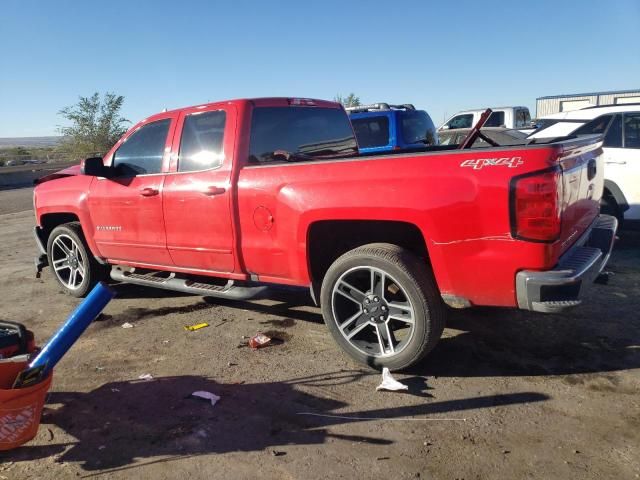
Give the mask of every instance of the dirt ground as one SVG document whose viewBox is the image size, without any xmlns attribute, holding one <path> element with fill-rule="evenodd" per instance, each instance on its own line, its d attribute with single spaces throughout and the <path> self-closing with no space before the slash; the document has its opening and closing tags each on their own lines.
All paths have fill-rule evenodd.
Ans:
<svg viewBox="0 0 640 480">
<path fill-rule="evenodd" d="M 410 386 L 409 393 L 375 392 L 379 374 L 355 364 L 337 349 L 326 330 L 320 314 L 304 291 L 273 291 L 273 299 L 248 302 L 213 301 L 125 285 L 116 286 L 118 294 L 57 367 L 37 438 L 22 448 L 0 454 L 0 479 L 132 478 L 283 479 L 347 478 L 427 478 L 450 479 L 526 478 L 640 479 L 640 233 L 623 233 L 608 268 L 614 273 L 608 285 L 595 287 L 586 304 L 564 315 L 544 315 L 490 308 L 451 312 L 446 334 L 432 354 L 411 371 L 395 376 Z M 0 216 L 0 319 L 21 321 L 35 331 L 40 343 L 49 337 L 79 302 L 59 290 L 47 270 L 40 281 L 34 278 L 31 206 L 25 203 L 29 190 L 2 191 L 3 210 Z M 255 352 L 245 346 L 244 337 L 263 331 L 279 339 L 275 345 Z M 211 391 L 222 398 L 216 406 L 188 397 L 195 390 Z M 207 321 L 212 326 L 193 332 L 184 331 L 183 326 Z M 151 381 L 137 380 L 146 372 L 154 377 Z M 134 328 L 121 328 L 128 321 Z"/>
</svg>

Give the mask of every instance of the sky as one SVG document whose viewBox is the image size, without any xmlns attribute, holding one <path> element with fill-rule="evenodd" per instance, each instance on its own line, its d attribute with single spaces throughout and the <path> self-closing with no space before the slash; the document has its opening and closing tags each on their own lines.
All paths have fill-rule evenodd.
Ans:
<svg viewBox="0 0 640 480">
<path fill-rule="evenodd" d="M 535 116 L 535 99 L 540 96 L 608 90 L 640 89 L 640 0 L 578 1 L 414 1 L 242 1 L 143 0 L 129 1 L 3 0 L 0 4 L 0 137 L 56 135 L 64 120 L 58 114 L 59 110 L 94 92 L 114 92 L 125 97 L 122 114 L 134 123 L 158 111 L 225 99 L 270 96 L 303 97 L 329 99 L 354 92 L 364 102 L 410 103 L 428 111 L 438 126 L 447 117 L 462 109 L 525 104 Z"/>
</svg>

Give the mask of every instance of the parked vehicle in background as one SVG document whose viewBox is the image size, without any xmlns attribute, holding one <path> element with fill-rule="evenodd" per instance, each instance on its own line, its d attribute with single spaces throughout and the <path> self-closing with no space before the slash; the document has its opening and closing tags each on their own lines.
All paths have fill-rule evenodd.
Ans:
<svg viewBox="0 0 640 480">
<path fill-rule="evenodd" d="M 35 235 L 40 251 L 36 267 L 52 266 L 52 276 L 67 293 L 82 297 L 108 272 L 113 280 L 207 296 L 242 300 L 265 294 L 268 283 L 309 287 L 336 342 L 355 359 L 371 367 L 399 369 L 415 364 L 435 346 L 445 326 L 445 303 L 458 309 L 483 304 L 554 313 L 581 303 L 582 289 L 600 273 L 610 254 L 617 223 L 615 218 L 598 213 L 603 184 L 599 137 L 531 145 L 475 149 L 431 145 L 412 151 L 360 155 L 352 127 L 341 104 L 303 98 L 262 98 L 217 102 L 155 114 L 132 127 L 107 154 L 40 179 L 34 190 Z"/>
<path fill-rule="evenodd" d="M 4 165 L 5 166 L 9 167 L 10 166 L 17 166 L 24 165 L 26 162 L 24 160 L 20 159 L 13 159 L 5 162 Z"/>
<path fill-rule="evenodd" d="M 412 104 L 392 105 L 385 103 L 377 103 L 375 104 L 346 108 L 353 126 L 361 153 L 379 153 L 387 151 L 416 149 L 431 145 L 438 145 L 438 135 L 434 123 L 426 111 L 422 110 L 416 110 Z"/>
<path fill-rule="evenodd" d="M 531 127 L 531 119 L 528 107 L 518 106 L 512 107 L 490 107 L 493 112 L 483 127 L 500 127 L 512 129 L 523 129 Z M 446 130 L 461 129 L 470 129 L 476 124 L 486 109 L 478 109 L 462 111 L 457 113 L 448 119 L 443 125 L 438 128 L 439 132 Z"/>
<path fill-rule="evenodd" d="M 573 135 L 577 136 L 597 134 L 603 135 L 603 155 L 605 181 L 602 202 L 603 212 L 616 216 L 620 220 L 640 221 L 640 104 L 597 106 L 551 115 L 542 119 L 544 127 L 529 135 L 527 139 L 542 139 Z"/>
<path fill-rule="evenodd" d="M 518 130 L 493 127 L 481 128 L 482 135 L 485 135 L 501 146 L 516 145 L 521 145 L 524 139 L 528 135 Z M 456 129 L 454 130 L 446 130 L 439 133 L 440 145 L 460 145 L 472 129 Z M 492 147 L 486 141 L 479 137 L 475 141 L 472 145 L 472 148 L 479 148 Z"/>
</svg>

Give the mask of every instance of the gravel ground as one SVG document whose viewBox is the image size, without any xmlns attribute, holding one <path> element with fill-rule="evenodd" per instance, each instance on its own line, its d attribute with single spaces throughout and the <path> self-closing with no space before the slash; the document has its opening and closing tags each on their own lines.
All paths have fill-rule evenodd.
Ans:
<svg viewBox="0 0 640 480">
<path fill-rule="evenodd" d="M 380 375 L 353 363 L 336 348 L 305 291 L 277 290 L 270 300 L 246 302 L 215 301 L 126 285 L 117 286 L 118 297 L 108 305 L 101 319 L 92 324 L 56 369 L 38 436 L 24 447 L 0 454 L 0 479 L 101 477 L 106 478 L 292 478 L 439 478 L 450 479 L 527 478 L 640 479 L 640 269 L 640 233 L 624 233 L 609 264 L 613 275 L 608 286 L 596 286 L 586 304 L 564 315 L 540 315 L 504 309 L 486 308 L 451 312 L 447 330 L 437 348 L 418 367 L 395 377 L 410 386 L 409 393 L 375 392 Z M 40 344 L 52 334 L 79 301 L 60 292 L 47 270 L 39 281 L 33 274 L 32 212 L 24 206 L 28 190 L 0 191 L 0 290 L 0 319 L 22 321 L 35 331 Z M 263 331 L 280 340 L 274 345 L 255 352 L 246 347 L 244 337 Z M 194 390 L 212 391 L 222 398 L 216 406 L 188 397 Z M 190 333 L 183 326 L 206 321 L 212 326 Z M 147 382 L 137 378 L 146 372 L 155 378 Z M 134 328 L 120 327 L 128 321 Z"/>
<path fill-rule="evenodd" d="M 22 188 L 18 189 L 0 189 L 0 215 L 8 213 L 30 210 L 31 211 L 33 207 L 33 188 Z M 4 225 L 4 218 L 1 224 Z"/>
</svg>

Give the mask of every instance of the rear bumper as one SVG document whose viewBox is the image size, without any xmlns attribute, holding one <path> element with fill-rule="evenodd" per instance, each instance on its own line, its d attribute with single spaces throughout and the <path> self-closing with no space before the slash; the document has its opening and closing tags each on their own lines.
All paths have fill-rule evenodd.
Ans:
<svg viewBox="0 0 640 480">
<path fill-rule="evenodd" d="M 612 250 L 618 223 L 615 217 L 607 215 L 600 215 L 595 221 L 590 229 L 560 259 L 556 267 L 547 271 L 521 271 L 516 274 L 516 292 L 519 309 L 550 313 L 559 312 L 571 307 L 579 305 L 587 290 L 605 266 Z"/>
</svg>

